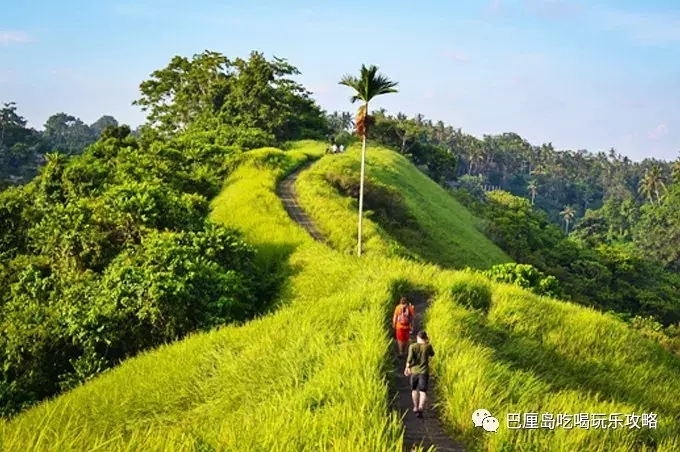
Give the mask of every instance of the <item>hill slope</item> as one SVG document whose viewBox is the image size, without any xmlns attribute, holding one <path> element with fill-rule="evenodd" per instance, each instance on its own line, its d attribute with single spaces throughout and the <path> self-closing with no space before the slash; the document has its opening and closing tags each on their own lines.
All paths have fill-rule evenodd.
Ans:
<svg viewBox="0 0 680 452">
<path fill-rule="evenodd" d="M 536 296 L 513 287 L 493 283 L 471 272 L 447 270 L 385 255 L 392 251 L 388 241 L 374 223 L 370 254 L 360 260 L 315 243 L 287 217 L 274 191 L 276 180 L 312 155 L 320 155 L 322 146 L 305 142 L 292 151 L 263 150 L 249 153 L 243 165 L 230 176 L 223 191 L 214 202 L 214 218 L 245 229 L 247 238 L 258 246 L 264 263 L 286 267 L 290 276 L 277 311 L 248 323 L 198 335 L 131 360 L 82 387 L 27 412 L 1 427 L 4 450 L 115 450 L 400 450 L 402 435 L 399 421 L 388 409 L 389 332 L 385 323 L 395 299 L 405 288 L 421 288 L 433 294 L 434 303 L 425 320 L 437 352 L 435 363 L 445 424 L 475 448 L 491 450 L 629 450 L 646 445 L 653 450 L 677 450 L 680 376 L 678 359 L 615 320 L 591 310 Z M 658 413 L 658 429 L 516 431 L 505 428 L 506 414 L 521 412 L 577 413 L 581 412 L 626 413 Z M 321 199 L 312 200 L 311 189 L 323 189 L 310 175 L 306 203 L 324 203 L 336 214 L 318 226 L 331 233 L 334 244 L 351 243 L 355 228 L 348 226 L 342 235 L 336 220 L 354 217 L 348 201 L 344 214 L 338 206 L 346 200 L 329 189 Z M 473 410 L 485 406 L 501 421 L 501 428 L 494 436 L 474 429 L 469 419 Z M 484 259 L 471 250 L 479 243 L 462 241 L 448 262 L 465 265 L 463 257 L 472 254 L 474 264 L 484 266 Z M 353 158 L 351 154 L 321 159 L 318 168 Z M 421 216 L 413 205 L 412 216 Z"/>
<path fill-rule="evenodd" d="M 509 262 L 510 258 L 474 226 L 478 220 L 441 187 L 431 180 L 408 161 L 405 157 L 384 148 L 372 147 L 367 151 L 366 168 L 366 186 L 365 209 L 375 211 L 364 228 L 365 253 L 377 255 L 401 254 L 399 250 L 394 250 L 396 241 L 405 248 L 407 253 L 425 261 L 458 268 L 469 266 L 477 268 L 486 268 L 498 263 Z M 345 154 L 329 156 L 301 175 L 298 182 L 298 191 L 301 203 L 338 250 L 350 254 L 356 251 L 356 237 L 349 232 L 356 229 L 358 204 L 356 196 L 346 197 L 346 193 L 358 194 L 360 146 L 353 146 Z"/>
</svg>

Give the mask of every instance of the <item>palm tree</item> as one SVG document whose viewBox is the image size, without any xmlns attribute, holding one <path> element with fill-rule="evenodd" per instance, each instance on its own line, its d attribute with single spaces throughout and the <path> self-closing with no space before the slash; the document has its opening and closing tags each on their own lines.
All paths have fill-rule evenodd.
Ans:
<svg viewBox="0 0 680 452">
<path fill-rule="evenodd" d="M 661 168 L 657 165 L 653 165 L 651 169 L 647 169 L 644 176 L 639 183 L 639 192 L 648 198 L 651 204 L 654 204 L 655 198 L 657 202 L 661 200 L 663 190 L 665 190 L 665 185 Z"/>
<path fill-rule="evenodd" d="M 468 173 L 473 176 L 473 169 L 477 169 L 478 174 L 481 174 L 482 165 L 486 159 L 485 149 L 480 143 L 470 149 L 469 158 L 469 162 Z M 478 163 L 480 165 L 475 165 Z"/>
<path fill-rule="evenodd" d="M 568 236 L 569 230 L 569 226 L 572 221 L 574 217 L 576 212 L 575 211 L 572 207 L 568 206 L 566 206 L 563 211 L 560 212 L 560 214 L 563 218 L 565 222 L 565 232 Z"/>
<path fill-rule="evenodd" d="M 540 163 L 536 165 L 535 165 L 533 169 L 530 171 L 530 175 L 535 176 L 547 175 L 548 171 L 544 163 Z"/>
<path fill-rule="evenodd" d="M 535 198 L 537 194 L 537 190 L 538 186 L 535 180 L 532 180 L 527 187 L 531 194 L 531 205 L 534 205 Z"/>
<path fill-rule="evenodd" d="M 346 75 L 340 80 L 339 84 L 351 88 L 356 92 L 350 99 L 353 104 L 358 101 L 363 102 L 358 111 L 355 123 L 357 133 L 362 139 L 361 168 L 359 203 L 358 240 L 357 254 L 361 257 L 362 247 L 362 222 L 365 165 L 366 143 L 366 134 L 370 119 L 369 114 L 369 102 L 374 98 L 379 95 L 398 92 L 396 88 L 398 83 L 390 80 L 385 76 L 378 73 L 378 67 L 372 65 L 368 67 L 362 65 L 359 77 Z"/>
<path fill-rule="evenodd" d="M 672 174 L 673 182 L 677 184 L 680 184 L 680 158 L 679 158 L 673 162 L 671 169 Z"/>
<path fill-rule="evenodd" d="M 445 123 L 441 120 L 437 122 L 436 127 L 435 136 L 438 142 L 438 144 L 441 144 L 444 140 L 446 129 Z"/>
<path fill-rule="evenodd" d="M 351 130 L 354 126 L 354 121 L 352 116 L 350 112 L 342 112 L 341 119 L 342 126 L 343 130 L 346 130 L 351 131 Z"/>
</svg>

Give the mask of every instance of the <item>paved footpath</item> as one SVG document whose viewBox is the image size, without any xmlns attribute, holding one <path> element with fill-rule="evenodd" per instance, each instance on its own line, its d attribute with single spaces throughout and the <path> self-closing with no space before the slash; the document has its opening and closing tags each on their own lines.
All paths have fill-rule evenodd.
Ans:
<svg viewBox="0 0 680 452">
<path fill-rule="evenodd" d="M 393 408 L 403 415 L 403 422 L 405 431 L 404 440 L 404 451 L 410 451 L 415 446 L 422 445 L 426 451 L 431 447 L 440 452 L 461 452 L 465 449 L 444 433 L 433 406 L 436 402 L 434 378 L 430 378 L 428 393 L 428 408 L 421 419 L 417 418 L 412 411 L 411 391 L 408 378 L 403 373 L 405 363 L 403 359 L 396 359 L 396 343 L 394 344 L 395 362 L 393 370 L 395 375 L 396 387 Z M 278 195 L 282 201 L 285 209 L 291 218 L 308 232 L 317 241 L 326 243 L 325 239 L 299 204 L 295 188 L 295 183 L 299 174 L 314 162 L 309 162 L 286 177 L 278 186 Z M 415 332 L 421 328 L 420 321 L 427 306 L 427 299 L 415 297 L 411 301 L 415 306 L 417 315 L 414 324 Z M 436 353 L 436 344 L 433 345 Z"/>
<path fill-rule="evenodd" d="M 409 377 L 404 376 L 405 358 L 395 358 L 394 372 L 397 386 L 398 396 L 394 403 L 394 407 L 404 416 L 403 421 L 405 430 L 404 443 L 404 450 L 409 451 L 415 446 L 422 445 L 425 451 L 432 447 L 441 452 L 461 452 L 465 450 L 461 445 L 455 442 L 444 432 L 438 418 L 436 410 L 436 380 L 430 376 L 428 391 L 428 407 L 420 420 L 412 410 L 413 406 L 409 381 Z M 414 334 L 421 329 L 421 320 L 427 307 L 427 301 L 424 297 L 415 295 L 407 297 L 416 309 L 416 317 L 414 321 Z M 397 350 L 395 341 L 394 352 L 396 357 Z M 436 354 L 437 350 L 436 344 L 432 343 Z"/>
</svg>

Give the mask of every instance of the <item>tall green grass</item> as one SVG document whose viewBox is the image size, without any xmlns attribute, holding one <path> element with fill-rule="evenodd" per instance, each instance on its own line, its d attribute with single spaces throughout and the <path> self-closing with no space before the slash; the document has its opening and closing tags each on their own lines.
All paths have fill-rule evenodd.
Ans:
<svg viewBox="0 0 680 452">
<path fill-rule="evenodd" d="M 359 450 L 400 451 L 402 434 L 397 416 L 389 412 L 389 396 L 385 378 L 387 372 L 389 339 L 384 324 L 386 311 L 392 301 L 386 281 L 369 281 L 371 277 L 353 258 L 333 255 L 321 245 L 315 244 L 287 218 L 280 202 L 272 193 L 277 179 L 307 158 L 303 153 L 263 150 L 254 152 L 228 180 L 223 193 L 214 202 L 214 218 L 245 229 L 247 237 L 266 252 L 270 261 L 285 257 L 293 272 L 280 309 L 274 314 L 257 319 L 241 327 L 226 327 L 210 333 L 195 335 L 179 343 L 152 351 L 129 361 L 105 375 L 54 400 L 41 405 L 2 425 L 3 450 L 168 450 L 251 450 L 255 451 L 326 450 L 349 451 Z"/>
<path fill-rule="evenodd" d="M 288 280 L 277 310 L 241 326 L 229 326 L 145 353 L 85 385 L 37 407 L 0 426 L 3 451 L 35 450 L 58 451 L 93 450 L 205 451 L 218 450 L 291 451 L 401 451 L 402 430 L 396 413 L 390 411 L 390 334 L 386 324 L 399 287 L 419 288 L 435 294 L 425 319 L 436 353 L 433 363 L 444 426 L 472 450 L 567 451 L 680 450 L 678 421 L 680 380 L 678 360 L 619 321 L 585 308 L 540 297 L 514 287 L 493 283 L 479 275 L 391 257 L 389 239 L 377 224 L 367 223 L 371 252 L 359 260 L 342 252 L 344 246 L 352 246 L 355 234 L 353 204 L 323 186 L 321 175 L 357 159 L 356 153 L 325 157 L 301 177 L 298 189 L 307 207 L 340 251 L 334 251 L 314 242 L 288 218 L 274 192 L 277 181 L 294 168 L 323 151 L 322 143 L 296 143 L 285 152 L 269 149 L 248 153 L 213 204 L 213 218 L 242 229 L 274 271 L 285 267 Z M 422 256 L 427 256 L 418 246 L 432 246 L 433 262 L 483 267 L 504 259 L 504 254 L 470 234 L 465 242 L 453 236 L 473 228 L 469 214 L 455 211 L 442 192 L 434 200 L 426 201 L 427 192 L 414 188 L 404 196 L 424 228 L 431 228 L 427 240 L 413 248 Z M 626 413 L 658 412 L 660 426 L 655 430 L 508 430 L 505 425 L 506 413 L 542 413 L 617 412 Z M 401 157 L 371 150 L 370 176 L 389 183 L 414 184 L 420 177 Z M 495 435 L 474 428 L 470 416 L 476 408 L 486 408 L 502 422 Z M 438 204 L 447 208 L 445 220 L 436 218 Z M 436 231 L 442 224 L 449 227 L 439 235 Z"/>
<path fill-rule="evenodd" d="M 536 296 L 514 287 L 494 284 L 478 276 L 464 274 L 453 277 L 448 290 L 441 291 L 428 312 L 426 325 L 438 352 L 435 368 L 445 421 L 456 434 L 482 450 L 540 450 L 573 451 L 680 450 L 680 402 L 676 395 L 680 387 L 680 362 L 656 344 L 642 337 L 618 320 L 586 308 Z M 636 414 L 657 412 L 658 424 L 657 429 L 561 429 L 513 430 L 506 427 L 507 413 L 534 413 L 543 414 L 611 413 Z M 481 428 L 474 429 L 471 413 L 480 408 L 488 409 L 502 424 L 496 434 L 485 433 Z M 464 303 L 472 297 L 486 300 L 489 309 L 469 309 Z"/>
<path fill-rule="evenodd" d="M 393 248 L 393 242 L 397 240 L 412 253 L 426 261 L 450 267 L 462 268 L 468 266 L 487 269 L 493 265 L 511 261 L 509 257 L 478 230 L 475 225 L 478 220 L 443 188 L 431 180 L 401 155 L 380 147 L 368 147 L 366 163 L 366 177 L 394 188 L 399 192 L 419 226 L 412 230 L 401 231 L 401 237 L 392 237 L 374 221 L 365 221 L 363 236 L 366 254 L 386 257 Z M 326 174 L 359 174 L 359 146 L 353 146 L 346 153 L 327 157 L 299 177 L 298 188 L 300 202 L 328 237 L 335 248 L 349 254 L 355 252 L 358 208 L 358 201 L 342 196 L 326 182 Z"/>
</svg>

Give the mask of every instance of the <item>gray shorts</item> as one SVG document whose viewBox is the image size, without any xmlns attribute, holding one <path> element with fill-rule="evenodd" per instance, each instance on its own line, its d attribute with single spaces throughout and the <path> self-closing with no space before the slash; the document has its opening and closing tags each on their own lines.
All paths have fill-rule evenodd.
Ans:
<svg viewBox="0 0 680 452">
<path fill-rule="evenodd" d="M 426 393 L 428 388 L 429 379 L 429 375 L 425 374 L 412 374 L 410 377 L 410 385 L 412 391 L 418 391 Z"/>
</svg>

